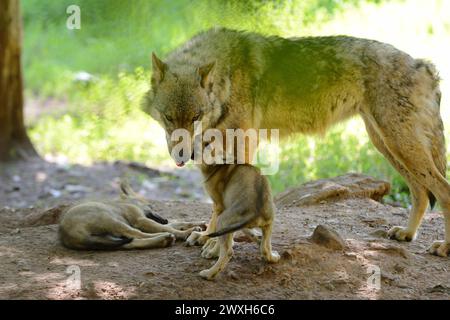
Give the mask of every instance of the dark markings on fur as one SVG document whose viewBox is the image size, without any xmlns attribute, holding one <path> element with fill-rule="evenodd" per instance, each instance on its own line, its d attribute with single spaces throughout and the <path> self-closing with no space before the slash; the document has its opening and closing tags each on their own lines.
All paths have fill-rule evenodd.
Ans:
<svg viewBox="0 0 450 320">
<path fill-rule="evenodd" d="M 431 209 L 433 209 L 436 203 L 436 198 L 432 192 L 428 191 L 428 196 Z"/>
<path fill-rule="evenodd" d="M 153 212 L 149 209 L 148 209 L 144 211 L 145 216 L 150 219 L 155 221 L 161 224 L 168 224 L 168 220 Z"/>
<path fill-rule="evenodd" d="M 78 244 L 74 244 L 69 238 L 70 236 L 66 233 L 64 229 L 60 227 L 58 231 L 59 231 L 59 237 L 62 244 L 66 247 L 70 249 L 81 250 L 113 250 L 119 248 L 124 245 L 131 242 L 134 239 L 125 237 L 119 237 L 109 234 L 90 235 L 85 242 Z"/>
<path fill-rule="evenodd" d="M 86 249 L 97 250 L 111 250 L 119 248 L 124 245 L 130 243 L 134 239 L 125 237 L 117 237 L 113 235 L 109 234 L 104 234 L 102 235 L 92 235 L 85 241 L 84 245 Z"/>
</svg>

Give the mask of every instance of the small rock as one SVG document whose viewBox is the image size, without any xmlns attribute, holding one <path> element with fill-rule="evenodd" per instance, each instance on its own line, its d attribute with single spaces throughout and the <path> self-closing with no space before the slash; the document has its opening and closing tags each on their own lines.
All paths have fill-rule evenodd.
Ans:
<svg viewBox="0 0 450 320">
<path fill-rule="evenodd" d="M 311 240 L 315 243 L 330 249 L 337 250 L 343 250 L 346 246 L 345 240 L 343 240 L 341 236 L 335 231 L 327 227 L 322 225 L 318 225 L 314 231 Z"/>
<path fill-rule="evenodd" d="M 238 274 L 237 273 L 233 271 L 229 271 L 228 273 L 228 277 L 229 277 L 234 280 L 238 280 L 239 278 Z"/>
</svg>

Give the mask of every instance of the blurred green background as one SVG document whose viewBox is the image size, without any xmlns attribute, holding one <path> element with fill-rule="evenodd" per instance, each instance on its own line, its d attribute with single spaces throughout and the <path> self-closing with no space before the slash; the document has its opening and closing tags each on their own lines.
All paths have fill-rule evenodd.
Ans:
<svg viewBox="0 0 450 320">
<path fill-rule="evenodd" d="M 177 0 L 172 1 L 118 0 L 23 0 L 24 34 L 24 69 L 26 85 L 26 115 L 31 137 L 40 154 L 52 161 L 65 161 L 86 164 L 101 160 L 111 161 L 122 159 L 145 162 L 149 166 L 173 166 L 166 149 L 164 134 L 161 128 L 140 111 L 140 99 L 149 86 L 150 54 L 152 50 L 162 56 L 200 31 L 213 26 L 222 26 L 284 36 L 299 36 L 344 34 L 375 39 L 390 43 L 418 58 L 428 58 L 436 64 L 441 73 L 443 97 L 441 108 L 448 135 L 450 124 L 449 101 L 450 81 L 450 0 L 406 0 L 402 1 L 364 0 L 221 1 Z M 393 182 L 392 200 L 408 206 L 407 188 L 402 179 L 371 145 L 360 119 L 352 119 L 346 123 L 336 126 L 324 137 L 292 137 L 281 145 L 281 163 L 279 173 L 270 177 L 275 192 L 312 179 L 331 177 L 351 171 L 362 172 Z M 81 12 L 81 30 L 66 29 L 66 8 L 73 4 L 79 5 Z M 92 75 L 92 81 L 78 81 L 82 71 Z"/>
</svg>

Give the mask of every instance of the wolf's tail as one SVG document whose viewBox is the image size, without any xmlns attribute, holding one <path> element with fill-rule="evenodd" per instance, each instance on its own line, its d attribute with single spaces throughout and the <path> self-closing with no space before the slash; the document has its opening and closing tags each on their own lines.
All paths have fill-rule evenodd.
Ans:
<svg viewBox="0 0 450 320">
<path fill-rule="evenodd" d="M 91 235 L 87 238 L 83 244 L 84 248 L 91 250 L 110 250 L 117 249 L 121 247 L 126 244 L 130 243 L 134 238 L 123 237 L 119 237 L 109 234 L 103 234 L 101 235 Z"/>
<path fill-rule="evenodd" d="M 233 232 L 237 231 L 243 228 L 254 219 L 256 215 L 252 215 L 252 216 L 241 222 L 233 224 L 224 228 L 221 230 L 208 234 L 209 237 L 216 237 L 220 236 Z"/>
</svg>

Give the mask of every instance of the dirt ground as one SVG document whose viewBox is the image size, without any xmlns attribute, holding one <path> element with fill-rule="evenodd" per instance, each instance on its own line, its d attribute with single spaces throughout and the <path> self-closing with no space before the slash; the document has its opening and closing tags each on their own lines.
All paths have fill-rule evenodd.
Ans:
<svg viewBox="0 0 450 320">
<path fill-rule="evenodd" d="M 119 178 L 126 176 L 139 191 L 151 200 L 151 206 L 160 214 L 171 220 L 188 220 L 208 219 L 211 208 L 202 192 L 197 173 L 163 172 L 128 163 L 98 164 L 91 167 L 64 167 L 47 163 L 35 163 L 3 167 L 0 176 L 0 299 L 288 299 L 450 299 L 450 260 L 429 255 L 425 250 L 435 239 L 443 239 L 443 219 L 438 212 L 428 212 L 416 241 L 409 243 L 400 243 L 386 239 L 386 232 L 392 225 L 405 225 L 407 218 L 407 210 L 377 202 L 390 189 L 387 183 L 357 174 L 312 182 L 279 195 L 276 200 L 278 209 L 273 238 L 273 246 L 283 257 L 279 264 L 269 265 L 261 260 L 257 246 L 240 235 L 236 240 L 234 256 L 225 272 L 210 282 L 200 278 L 197 273 L 214 262 L 200 257 L 200 247 L 185 247 L 182 243 L 163 249 L 103 252 L 81 252 L 65 249 L 57 242 L 57 223 L 63 205 L 87 197 L 114 197 Z M 339 234 L 345 241 L 345 250 L 336 250 L 314 243 L 310 237 L 317 225 L 323 225 Z M 73 278 L 79 273 L 81 277 L 80 287 L 73 286 Z M 376 286 L 378 271 L 380 272 L 380 287 Z M 181 202 L 170 199 L 186 199 Z"/>
</svg>

